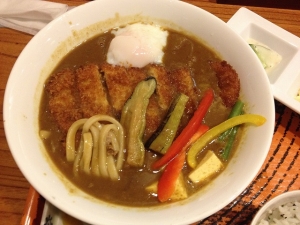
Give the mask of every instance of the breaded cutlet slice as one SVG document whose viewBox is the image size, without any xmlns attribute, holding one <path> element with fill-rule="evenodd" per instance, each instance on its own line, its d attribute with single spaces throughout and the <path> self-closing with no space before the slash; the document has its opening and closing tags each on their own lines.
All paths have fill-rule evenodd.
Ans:
<svg viewBox="0 0 300 225">
<path fill-rule="evenodd" d="M 52 75 L 49 79 L 45 86 L 46 90 L 49 94 L 49 110 L 52 115 L 54 119 L 57 123 L 60 130 L 65 133 L 67 132 L 72 123 L 81 118 L 80 110 L 77 105 L 75 94 L 75 74 L 72 70 L 68 69 L 64 69 L 64 70 Z"/>
<path fill-rule="evenodd" d="M 155 78 L 157 82 L 155 93 L 157 95 L 157 99 L 158 103 L 162 110 L 163 110 L 167 111 L 169 108 L 174 97 L 175 89 L 173 85 L 165 67 L 153 64 L 151 64 L 147 67 L 146 72 L 147 70 L 147 75 Z"/>
<path fill-rule="evenodd" d="M 194 112 L 197 108 L 199 100 L 199 94 L 196 87 L 190 71 L 188 68 L 179 68 L 173 70 L 169 72 L 169 75 L 172 81 L 172 82 L 176 89 L 178 93 L 182 93 L 188 96 L 190 98 L 189 99 L 186 105 L 186 109 L 185 112 L 188 116 L 193 114 Z"/>
<path fill-rule="evenodd" d="M 112 115 L 111 107 L 109 103 L 107 98 L 107 94 L 105 88 L 103 84 L 103 80 L 102 76 L 99 72 L 99 67 L 95 64 L 88 64 L 81 67 L 76 70 L 77 86 L 79 94 L 81 109 L 83 116 L 87 118 L 92 116 L 98 114 Z"/>
<path fill-rule="evenodd" d="M 216 75 L 218 79 L 218 85 L 220 89 L 220 96 L 223 102 L 226 107 L 231 107 L 235 104 L 239 97 L 240 89 L 240 81 L 237 72 L 233 69 L 231 65 L 230 65 L 225 61 L 221 61 L 223 62 L 211 62 L 212 69 L 216 72 Z"/>
<path fill-rule="evenodd" d="M 143 69 L 137 68 L 127 68 L 119 66 L 115 66 L 107 63 L 103 63 L 100 69 L 104 76 L 109 96 L 109 100 L 111 104 L 117 115 L 120 115 L 122 109 L 124 105 L 129 98 L 132 94 L 134 89 L 138 83 L 146 78 L 146 74 L 145 74 Z"/>
<path fill-rule="evenodd" d="M 165 116 L 165 112 L 163 111 L 158 103 L 157 99 L 157 95 L 154 94 L 150 97 L 149 102 L 149 103 L 147 107 L 146 116 L 146 122 L 145 129 L 143 137 L 143 142 L 146 143 L 146 142 L 155 132 L 159 127 L 161 123 L 162 123 Z"/>
<path fill-rule="evenodd" d="M 147 76 L 155 77 L 157 84 L 156 89 L 154 93 L 150 98 L 146 113 L 146 128 L 144 134 L 143 140 L 146 142 L 155 132 L 163 121 L 167 113 L 172 101 L 174 97 L 174 88 L 168 75 L 165 67 L 153 64 L 150 64 L 146 69 Z"/>
</svg>

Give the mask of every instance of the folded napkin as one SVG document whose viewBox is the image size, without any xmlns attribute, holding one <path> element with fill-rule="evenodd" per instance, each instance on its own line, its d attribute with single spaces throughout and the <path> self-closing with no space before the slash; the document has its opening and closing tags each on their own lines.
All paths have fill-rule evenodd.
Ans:
<svg viewBox="0 0 300 225">
<path fill-rule="evenodd" d="M 34 35 L 52 20 L 66 12 L 68 10 L 68 6 L 64 4 L 56 3 L 47 1 L 35 0 L 0 0 L 0 25 L 21 31 Z"/>
</svg>

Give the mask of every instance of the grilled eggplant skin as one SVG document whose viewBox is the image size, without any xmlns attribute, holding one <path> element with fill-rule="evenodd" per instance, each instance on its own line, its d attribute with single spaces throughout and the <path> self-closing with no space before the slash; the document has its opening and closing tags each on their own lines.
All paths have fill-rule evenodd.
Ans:
<svg viewBox="0 0 300 225">
<path fill-rule="evenodd" d="M 127 163 L 132 166 L 136 167 L 140 167 L 144 165 L 145 149 L 144 144 L 142 140 L 145 128 L 146 120 L 146 110 L 149 103 L 149 99 L 154 92 L 156 88 L 156 81 L 154 77 L 150 77 L 145 80 L 141 81 L 136 87 L 132 95 L 129 99 L 125 104 L 122 111 L 121 118 L 121 123 L 124 129 L 126 137 L 126 144 L 125 144 L 127 151 Z"/>
<path fill-rule="evenodd" d="M 186 95 L 181 93 L 175 100 L 171 106 L 168 113 L 167 117 L 164 122 L 164 124 L 161 129 L 157 132 L 156 133 L 155 138 L 151 138 L 151 140 L 153 140 L 149 145 L 149 149 L 162 154 L 165 154 L 175 138 L 177 133 L 178 128 L 180 124 L 181 119 L 184 113 L 185 108 L 187 101 L 188 103 L 189 97 Z"/>
</svg>

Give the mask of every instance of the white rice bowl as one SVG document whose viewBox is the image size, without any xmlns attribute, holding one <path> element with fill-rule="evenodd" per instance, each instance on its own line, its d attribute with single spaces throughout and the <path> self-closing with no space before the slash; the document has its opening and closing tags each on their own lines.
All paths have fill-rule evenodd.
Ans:
<svg viewBox="0 0 300 225">
<path fill-rule="evenodd" d="M 300 225 L 300 191 L 295 191 L 287 192 L 276 197 L 271 200 L 258 211 L 251 224 L 252 225 Z"/>
</svg>

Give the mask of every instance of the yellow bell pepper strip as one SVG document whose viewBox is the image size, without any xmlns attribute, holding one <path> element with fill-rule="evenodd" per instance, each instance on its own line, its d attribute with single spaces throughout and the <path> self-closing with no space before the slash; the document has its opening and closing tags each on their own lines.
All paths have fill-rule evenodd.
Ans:
<svg viewBox="0 0 300 225">
<path fill-rule="evenodd" d="M 251 123 L 257 126 L 259 126 L 265 123 L 266 119 L 266 118 L 260 115 L 252 114 L 244 114 L 246 115 L 241 115 L 231 118 L 212 128 L 208 131 L 195 142 L 188 151 L 187 158 L 188 165 L 193 168 L 195 168 L 197 164 L 196 157 L 199 152 L 203 149 L 208 142 L 215 138 L 220 134 L 225 131 L 235 126 L 245 123 Z"/>
<path fill-rule="evenodd" d="M 184 146 L 188 143 L 191 138 L 199 128 L 201 124 L 203 119 L 212 103 L 214 96 L 213 90 L 212 89 L 208 89 L 205 93 L 198 107 L 193 116 L 186 126 L 175 140 L 162 158 L 152 164 L 152 169 L 158 169 L 162 167 L 172 160 L 177 155 L 181 152 Z"/>
<path fill-rule="evenodd" d="M 161 177 L 158 182 L 157 192 L 158 196 L 158 200 L 161 202 L 164 202 L 170 199 L 175 190 L 177 180 L 183 167 L 185 160 L 186 154 L 185 150 L 179 154 L 169 163 L 168 163 L 163 172 Z"/>
</svg>

